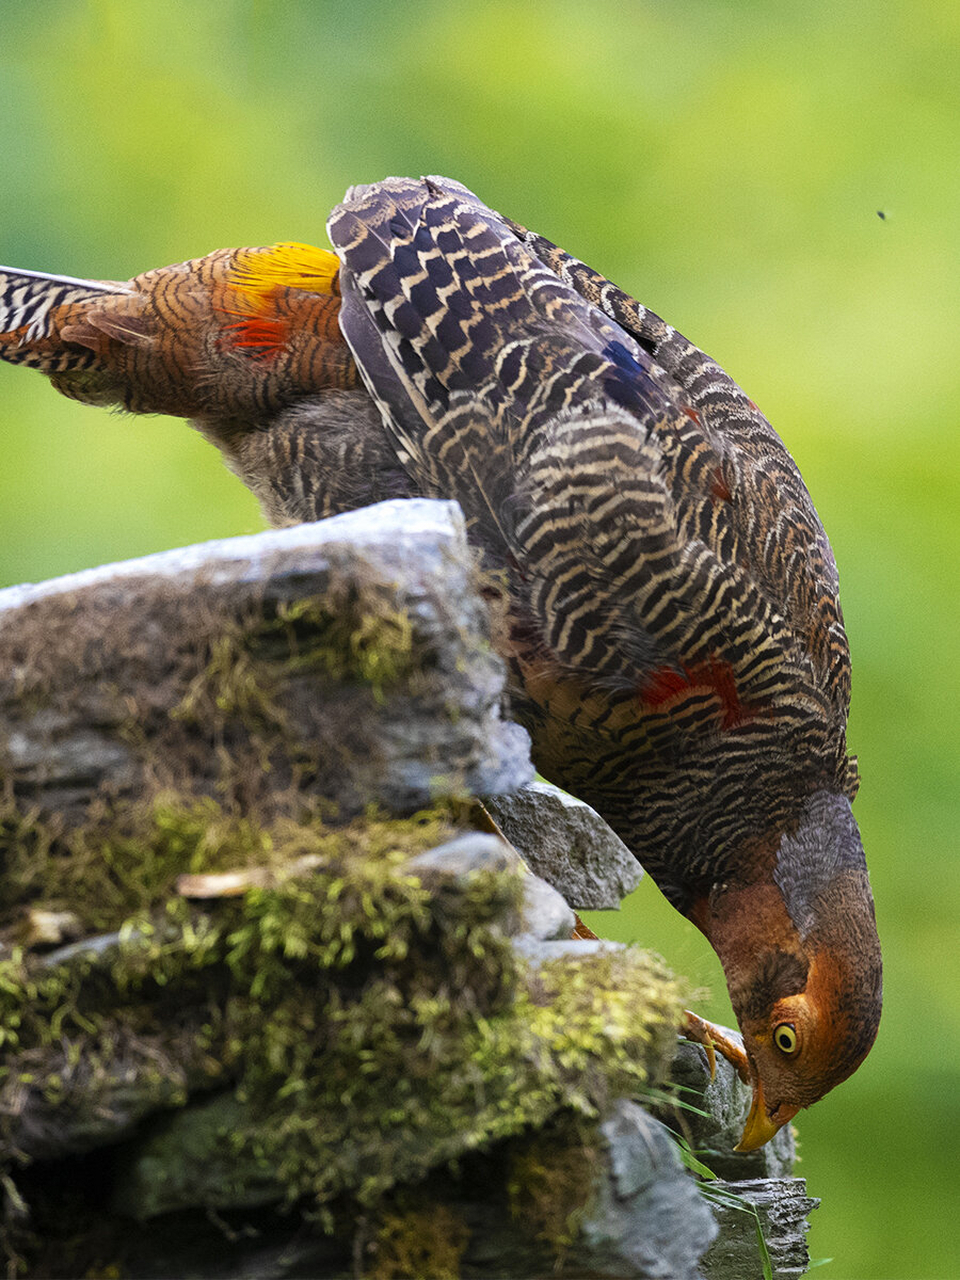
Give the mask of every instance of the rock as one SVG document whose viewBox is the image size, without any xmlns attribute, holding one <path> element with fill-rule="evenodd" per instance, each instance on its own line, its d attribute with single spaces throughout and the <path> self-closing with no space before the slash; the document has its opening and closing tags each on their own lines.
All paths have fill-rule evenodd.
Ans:
<svg viewBox="0 0 960 1280">
<path fill-rule="evenodd" d="M 711 1184 L 713 1207 L 721 1230 L 701 1263 L 705 1280 L 740 1280 L 744 1277 L 762 1274 L 759 1268 L 757 1227 L 758 1219 L 774 1277 L 778 1280 L 805 1275 L 809 1266 L 809 1253 L 806 1242 L 808 1215 L 819 1206 L 819 1200 L 807 1196 L 804 1179 L 787 1177 Z M 755 1209 L 756 1214 L 737 1207 L 738 1200 Z"/>
<path fill-rule="evenodd" d="M 520 864 L 519 858 L 513 849 L 497 836 L 483 832 L 468 832 L 462 836 L 417 855 L 408 862 L 408 868 L 416 874 L 430 878 L 439 875 L 463 883 L 470 874 L 480 870 L 493 871 L 519 870 Z"/>
<path fill-rule="evenodd" d="M 296 810 L 306 790 L 349 816 L 376 802 L 396 812 L 410 812 L 445 796 L 510 790 L 532 777 L 526 733 L 499 716 L 505 673 L 489 645 L 486 611 L 476 592 L 460 508 L 450 502 L 389 502 L 313 524 L 186 548 L 0 592 L 0 778 L 44 814 L 77 823 L 93 799 L 170 789 L 217 796 L 243 792 L 246 807 L 260 795 L 268 805 Z"/>
<path fill-rule="evenodd" d="M 542 783 L 505 798 L 531 776 L 526 734 L 500 719 L 504 669 L 492 652 L 459 510 L 452 503 L 389 503 L 310 526 L 215 543 L 0 593 L 0 961 L 3 965 L 0 1173 L 10 1213 L 1 1238 L 11 1264 L 30 1210 L 24 1269 L 37 1274 L 187 1274 L 208 1280 L 360 1274 L 548 1275 L 562 1262 L 567 1274 L 687 1280 L 716 1229 L 666 1130 L 635 1103 L 668 1074 L 684 991 L 655 957 L 610 943 L 571 941 L 572 907 L 614 907 L 643 874 L 623 845 L 589 807 Z M 715 1116 L 700 1123 L 695 1143 L 726 1178 L 788 1173 L 792 1152 L 732 1155 L 749 1099 L 722 1061 L 711 1085 L 698 1049 L 686 1045 L 677 1060 L 680 1079 L 702 1085 Z M 799 1226 L 810 1201 L 789 1178 L 729 1186 L 757 1204 L 774 1242 Z M 490 806 L 516 850 L 495 835 L 464 828 L 476 818 L 462 800 L 500 792 Z M 757 1270 L 740 1221 L 729 1214 L 737 1243 L 712 1280 Z M 776 1256 L 786 1275 L 796 1255 L 785 1246 Z"/>
<path fill-rule="evenodd" d="M 598 1199 L 582 1227 L 583 1247 L 578 1253 L 579 1266 L 592 1275 L 645 1280 L 699 1280 L 698 1260 L 718 1232 L 710 1211 L 680 1160 L 676 1144 L 663 1126 L 633 1102 L 621 1100 L 601 1128 L 609 1148 L 608 1172 L 599 1180 Z"/>
<path fill-rule="evenodd" d="M 77 727 L 68 715 L 41 710 L 24 722 L 21 728 L 8 733 L 4 744 L 8 765 L 22 787 L 38 788 L 95 786 L 108 776 L 128 781 L 132 754 L 125 745 L 114 741 L 101 732 Z"/>
<path fill-rule="evenodd" d="M 112 1145 L 134 1131 L 146 1118 L 170 1108 L 182 1107 L 194 1091 L 201 1091 L 220 1081 L 223 1069 L 197 1046 L 179 1042 L 164 1034 L 135 1034 L 118 1019 L 114 1023 L 104 1020 L 98 1039 L 87 1045 L 76 1039 L 33 1060 L 43 1072 L 14 1084 L 6 1081 L 3 1091 L 3 1129 L 0 1138 L 0 1160 L 16 1151 L 22 1161 L 52 1161 Z M 98 1061 L 98 1048 L 109 1039 L 108 1061 Z"/>
<path fill-rule="evenodd" d="M 145 1220 L 202 1206 L 220 1213 L 303 1196 L 320 1205 L 347 1196 L 370 1204 L 475 1152 L 490 1152 L 583 1110 L 587 1113 L 661 1075 L 670 1061 L 681 989 L 657 960 L 637 950 L 535 939 L 570 927 L 571 914 L 556 892 L 532 876 L 501 838 L 474 831 L 406 856 L 397 844 L 444 828 L 442 819 L 420 815 L 404 824 L 370 817 L 342 835 L 300 827 L 293 834 L 297 874 L 283 874 L 284 862 L 247 894 L 167 899 L 157 916 L 29 958 L 8 987 L 11 1021 L 23 1043 L 0 1087 L 1 1140 L 32 1162 L 109 1147 L 113 1150 L 113 1212 Z M 544 947 L 548 953 L 530 965 L 522 943 Z M 58 1023 L 80 1017 L 82 1021 L 63 1039 Z"/>
<path fill-rule="evenodd" d="M 229 1139 L 244 1114 L 233 1093 L 220 1093 L 195 1101 L 188 1108 L 154 1120 L 143 1140 L 126 1150 L 118 1162 L 110 1204 L 111 1211 L 142 1221 L 192 1206 L 208 1209 L 246 1208 L 282 1201 L 285 1189 L 271 1168 L 263 1165 L 247 1152 L 238 1152 Z"/>
<path fill-rule="evenodd" d="M 541 940 L 530 934 L 523 934 L 514 939 L 514 946 L 516 950 L 537 965 L 558 959 L 568 957 L 574 959 L 622 950 L 623 944 L 607 940 L 566 939 L 562 940 Z"/>
<path fill-rule="evenodd" d="M 719 1221 L 720 1233 L 701 1264 L 705 1280 L 737 1280 L 762 1273 L 757 1215 L 739 1203 L 755 1206 L 775 1277 L 802 1276 L 810 1263 L 806 1244 L 807 1216 L 820 1202 L 807 1196 L 805 1180 L 791 1177 L 795 1158 L 795 1142 L 792 1127 L 785 1125 L 771 1141 L 754 1152 L 735 1152 L 753 1096 L 728 1062 L 717 1054 L 715 1078 L 711 1081 L 706 1052 L 701 1045 L 681 1041 L 671 1071 L 671 1081 L 685 1090 L 679 1096 L 697 1110 L 676 1107 L 668 1120 L 672 1128 L 683 1135 L 698 1158 L 717 1178 L 704 1186 Z M 732 1039 L 739 1040 L 739 1033 L 720 1027 Z"/>
<path fill-rule="evenodd" d="M 782 1178 L 792 1173 L 795 1157 L 795 1144 L 791 1125 L 784 1126 L 772 1140 L 756 1151 L 741 1153 L 733 1150 L 741 1136 L 752 1099 L 752 1090 L 743 1083 L 732 1067 L 720 1054 L 716 1054 L 716 1074 L 711 1082 L 706 1053 L 702 1046 L 688 1042 L 680 1042 L 671 1072 L 672 1082 L 692 1092 L 680 1095 L 708 1114 L 700 1115 L 693 1111 L 677 1111 L 677 1121 L 701 1160 L 719 1178 L 737 1181 L 745 1179 Z M 732 1039 L 740 1041 L 739 1032 L 726 1028 L 719 1028 Z"/>
<path fill-rule="evenodd" d="M 126 1166 L 111 1208 L 134 1215 L 142 1224 L 125 1272 L 134 1277 L 188 1272 L 201 1280 L 258 1275 L 325 1278 L 349 1273 L 358 1253 L 337 1240 L 283 1226 L 284 1216 L 248 1212 L 280 1195 L 267 1170 L 250 1169 L 251 1179 L 243 1189 L 231 1188 L 231 1179 L 244 1165 L 223 1158 L 237 1114 L 225 1095 L 193 1107 L 191 1116 L 174 1116 L 157 1125 L 133 1167 Z M 540 1146 L 520 1162 L 554 1180 L 553 1196 L 562 1199 L 573 1190 L 589 1207 L 570 1243 L 562 1248 L 562 1274 L 636 1280 L 701 1280 L 696 1263 L 718 1232 L 711 1211 L 678 1159 L 676 1147 L 663 1127 L 633 1102 L 620 1101 L 600 1128 L 601 1141 L 592 1162 L 579 1165 L 582 1188 L 575 1190 L 577 1163 L 565 1162 L 563 1144 Z M 558 1262 L 549 1243 L 535 1241 L 528 1216 L 563 1219 L 563 1207 L 542 1199 L 543 1186 L 529 1199 L 520 1187 L 512 1215 L 483 1195 L 468 1155 L 460 1182 L 465 1190 L 428 1211 L 414 1209 L 391 1216 L 369 1242 L 374 1269 L 393 1274 L 442 1274 L 430 1266 L 434 1232 L 462 1232 L 460 1250 L 466 1274 L 514 1277 L 551 1274 Z M 184 1205 L 217 1209 L 220 1226 L 230 1232 L 218 1257 L 211 1248 L 216 1226 L 201 1235 L 184 1209 Z M 397 1271 L 391 1236 L 416 1231 L 420 1237 L 405 1242 L 406 1267 Z M 238 1218 L 236 1203 L 244 1203 L 248 1211 Z M 585 1154 L 571 1148 L 574 1162 Z"/>
<path fill-rule="evenodd" d="M 511 794 L 487 796 L 484 804 L 509 841 L 513 844 L 533 871 L 559 891 L 573 910 L 616 909 L 623 898 L 636 887 L 643 875 L 642 868 L 620 839 L 591 807 L 549 784 L 536 781 Z"/>
<path fill-rule="evenodd" d="M 544 880 L 529 872 L 523 881 L 524 901 L 522 906 L 523 924 L 522 936 L 540 941 L 559 940 L 569 940 L 576 925 L 576 916 L 559 892 Z"/>
<path fill-rule="evenodd" d="M 408 865 L 416 874 L 430 876 L 440 874 L 459 879 L 479 870 L 498 871 L 513 869 L 522 875 L 523 901 L 517 931 L 524 939 L 538 940 L 570 938 L 575 926 L 575 914 L 556 890 L 525 867 L 515 850 L 498 836 L 481 832 L 471 832 L 446 844 L 430 850 L 412 859 Z"/>
</svg>

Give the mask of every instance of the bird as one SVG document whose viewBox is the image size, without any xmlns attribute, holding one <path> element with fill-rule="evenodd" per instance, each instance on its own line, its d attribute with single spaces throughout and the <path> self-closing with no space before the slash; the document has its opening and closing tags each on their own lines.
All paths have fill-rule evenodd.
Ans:
<svg viewBox="0 0 960 1280">
<path fill-rule="evenodd" d="M 882 1003 L 882 959 L 864 850 L 851 805 L 859 784 L 857 761 L 846 750 L 851 668 L 833 553 L 801 475 L 780 437 L 734 380 L 683 335 L 585 263 L 491 208 L 458 181 L 426 176 L 352 186 L 326 222 L 332 250 L 292 242 L 218 251 L 118 283 L 0 268 L 0 358 L 44 372 L 59 392 L 81 401 L 188 418 L 257 497 L 270 524 L 290 526 L 392 498 L 431 497 L 459 502 L 490 598 L 494 642 L 507 667 L 510 712 L 530 733 L 533 759 L 540 774 L 591 804 L 619 834 L 674 907 L 704 932 L 723 968 L 741 1041 L 689 1013 L 686 1032 L 726 1056 L 753 1090 L 739 1151 L 752 1151 L 857 1069 L 876 1039 Z"/>
</svg>

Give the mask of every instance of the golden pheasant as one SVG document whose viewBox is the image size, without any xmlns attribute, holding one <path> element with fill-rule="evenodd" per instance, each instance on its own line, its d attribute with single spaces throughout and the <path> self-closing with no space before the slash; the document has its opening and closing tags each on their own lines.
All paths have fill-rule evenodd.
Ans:
<svg viewBox="0 0 960 1280">
<path fill-rule="evenodd" d="M 696 923 L 720 955 L 744 1047 L 716 1038 L 755 1090 L 740 1149 L 753 1149 L 856 1069 L 874 1041 L 881 1009 L 881 960 L 865 860 L 851 807 L 858 776 L 845 744 L 850 675 L 834 557 L 796 466 L 763 415 L 714 361 L 614 285 L 549 242 L 492 211 L 456 182 L 434 177 L 353 188 L 328 221 L 335 253 L 296 244 L 223 251 L 114 284 L 0 269 L 0 357 L 46 372 L 58 390 L 79 400 L 189 417 L 258 497 L 270 522 L 289 525 L 393 497 L 422 495 L 458 500 L 491 580 L 503 584 L 496 642 L 509 667 L 512 713 L 529 731 L 541 773 L 595 806 L 627 843 L 676 908 Z"/>
</svg>

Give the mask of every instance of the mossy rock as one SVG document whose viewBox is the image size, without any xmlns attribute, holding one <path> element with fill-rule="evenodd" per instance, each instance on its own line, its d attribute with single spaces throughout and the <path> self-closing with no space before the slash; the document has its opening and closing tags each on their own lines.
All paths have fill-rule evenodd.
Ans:
<svg viewBox="0 0 960 1280">
<path fill-rule="evenodd" d="M 14 1270 L 25 1257 L 35 1273 L 150 1275 L 162 1256 L 168 1273 L 226 1275 L 202 1214 L 278 1239 L 286 1222 L 310 1239 L 303 1274 L 338 1274 L 336 1266 L 385 1277 L 485 1267 L 487 1241 L 504 1237 L 522 1273 L 551 1268 L 573 1245 L 593 1199 L 610 1209 L 607 1121 L 626 1098 L 652 1098 L 671 1063 L 683 991 L 658 960 L 637 949 L 540 942 L 569 930 L 569 911 L 543 883 L 537 887 L 491 834 L 467 839 L 473 793 L 522 784 L 531 772 L 523 734 L 499 719 L 503 669 L 490 650 L 459 514 L 447 504 L 405 504 L 298 529 L 117 567 L 0 599 L 0 1196 L 0 1241 Z M 524 940 L 532 902 L 552 923 Z"/>
<path fill-rule="evenodd" d="M 442 797 L 509 790 L 533 777 L 526 734 L 500 717 L 505 668 L 490 646 L 489 623 L 459 508 L 449 502 L 391 502 L 310 525 L 181 549 L 40 584 L 0 591 L 0 789 L 19 798 L 23 807 L 68 830 L 96 819 L 101 808 L 172 792 L 183 800 L 210 797 L 234 811 L 268 821 L 283 815 L 298 820 L 302 799 L 323 800 L 343 818 L 358 816 L 373 801 L 396 813 L 410 813 Z"/>
<path fill-rule="evenodd" d="M 114 1212 L 150 1216 L 201 1204 L 218 1211 L 272 1199 L 333 1213 L 330 1222 L 393 1213 L 394 1197 L 467 1158 L 558 1124 L 596 1124 L 618 1097 L 648 1094 L 671 1061 L 682 991 L 658 961 L 637 949 L 595 949 L 534 964 L 512 944 L 522 925 L 523 872 L 496 859 L 454 875 L 442 857 L 416 874 L 415 855 L 459 833 L 463 810 L 446 804 L 404 820 L 371 814 L 345 827 L 329 828 L 321 819 L 262 828 L 224 817 L 207 802 L 177 814 L 168 804 L 138 831 L 152 897 L 124 916 L 125 902 L 98 917 L 108 934 L 43 955 L 19 950 L 0 966 L 0 1030 L 6 1050 L 0 1072 L 0 1111 L 7 1157 L 30 1163 L 119 1143 L 109 1156 Z M 229 868 L 230 896 L 185 898 L 176 885 L 220 893 Z M 24 1195 L 43 1198 L 43 1184 L 27 1170 Z M 103 1215 L 102 1193 L 88 1210 Z M 160 1112 L 146 1131 L 141 1120 Z"/>
</svg>

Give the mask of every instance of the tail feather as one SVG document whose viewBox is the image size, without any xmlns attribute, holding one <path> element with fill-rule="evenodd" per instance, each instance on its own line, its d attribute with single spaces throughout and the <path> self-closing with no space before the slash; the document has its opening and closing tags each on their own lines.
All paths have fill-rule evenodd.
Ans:
<svg viewBox="0 0 960 1280">
<path fill-rule="evenodd" d="M 105 296 L 131 293 L 129 286 L 121 283 L 78 279 L 73 277 L 0 267 L 0 358 L 12 363 L 38 368 L 49 374 L 89 368 L 96 361 L 96 354 L 88 348 L 64 345 L 62 330 L 68 325 L 79 321 L 89 304 L 103 301 Z"/>
</svg>

